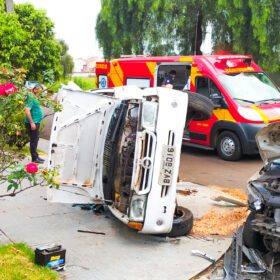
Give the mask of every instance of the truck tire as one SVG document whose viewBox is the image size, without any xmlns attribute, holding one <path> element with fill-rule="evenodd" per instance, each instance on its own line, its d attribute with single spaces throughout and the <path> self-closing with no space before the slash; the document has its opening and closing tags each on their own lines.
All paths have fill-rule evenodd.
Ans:
<svg viewBox="0 0 280 280">
<path fill-rule="evenodd" d="M 197 121 L 201 121 L 210 119 L 211 117 L 214 106 L 210 99 L 202 95 L 201 94 L 188 92 L 188 103 L 187 120 L 187 124 L 192 120 Z"/>
<path fill-rule="evenodd" d="M 223 131 L 218 137 L 217 139 L 216 148 L 219 155 L 222 159 L 229 161 L 235 161 L 239 160 L 242 156 L 242 149 L 240 141 L 237 135 L 234 133 L 230 131 Z"/>
<path fill-rule="evenodd" d="M 183 236 L 184 236 L 188 234 L 191 230 L 193 226 L 193 216 L 192 212 L 188 209 L 180 206 L 177 206 L 175 211 L 173 223 L 171 231 L 164 236 L 172 237 Z"/>
</svg>

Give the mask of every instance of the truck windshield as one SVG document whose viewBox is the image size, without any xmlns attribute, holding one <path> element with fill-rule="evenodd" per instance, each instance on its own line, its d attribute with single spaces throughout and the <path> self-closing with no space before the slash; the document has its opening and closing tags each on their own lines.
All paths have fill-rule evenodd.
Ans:
<svg viewBox="0 0 280 280">
<path fill-rule="evenodd" d="M 280 101 L 280 93 L 278 89 L 269 78 L 265 73 L 251 73 L 244 72 L 234 75 L 222 75 L 218 77 L 219 80 L 234 100 L 242 105 L 257 104 L 255 105 L 264 104 L 269 104 L 274 103 Z"/>
</svg>

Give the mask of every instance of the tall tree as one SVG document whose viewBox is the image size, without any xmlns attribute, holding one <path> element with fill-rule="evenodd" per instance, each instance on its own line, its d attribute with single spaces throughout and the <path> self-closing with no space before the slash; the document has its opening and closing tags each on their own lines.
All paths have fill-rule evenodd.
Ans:
<svg viewBox="0 0 280 280">
<path fill-rule="evenodd" d="M 261 1 L 247 0 L 218 0 L 218 10 L 223 13 L 224 18 L 222 19 L 225 23 L 223 30 L 227 29 L 229 31 L 224 33 L 225 38 L 235 52 L 240 53 L 252 54 L 255 60 L 265 68 L 270 71 L 279 71 L 280 69 L 279 61 L 280 57 L 280 37 L 277 29 L 280 23 L 280 4 L 279 0 L 265 0 Z M 217 32 L 218 30 L 214 28 L 213 33 Z"/>
<path fill-rule="evenodd" d="M 212 29 L 212 41 L 215 51 L 234 52 L 253 55 L 254 59 L 266 69 L 276 71 L 280 69 L 280 37 L 277 29 L 280 22 L 280 0 L 264 0 L 260 1 L 250 0 L 173 0 L 101 0 L 102 8 L 98 17 L 96 31 L 98 40 L 106 58 L 114 57 L 124 54 L 150 54 L 154 55 L 189 54 L 201 54 L 200 48 L 206 34 L 206 29 L 209 25 Z"/>
<path fill-rule="evenodd" d="M 6 0 L 6 12 L 13 12 L 14 10 L 14 5 L 13 0 Z"/>
<path fill-rule="evenodd" d="M 172 1 L 162 0 L 142 0 L 138 1 L 134 0 L 102 0 L 102 9 L 97 20 L 96 31 L 98 40 L 100 45 L 103 49 L 105 58 L 122 54 L 136 54 L 169 55 L 178 53 L 191 54 L 201 54 L 200 47 L 204 38 L 209 16 L 204 16 L 206 10 L 210 10 L 208 3 L 212 0 L 191 0 L 187 1 L 181 0 Z"/>
<path fill-rule="evenodd" d="M 60 44 L 56 42 L 54 35 L 54 26 L 51 20 L 46 16 L 46 12 L 42 10 L 35 10 L 31 4 L 21 4 L 19 5 L 15 5 L 15 12 L 10 13 L 0 12 L 0 64 L 9 64 L 18 68 L 22 67 L 28 70 L 27 79 L 42 80 L 44 71 L 52 69 L 57 79 L 61 75 L 60 54 L 61 49 Z"/>
<path fill-rule="evenodd" d="M 61 54 L 60 52 L 61 59 L 61 63 L 63 70 L 63 77 L 67 77 L 68 76 L 72 73 L 74 66 L 74 62 L 72 56 L 68 54 L 69 47 L 68 46 L 64 40 L 59 40 L 58 42 L 61 46 Z"/>
</svg>

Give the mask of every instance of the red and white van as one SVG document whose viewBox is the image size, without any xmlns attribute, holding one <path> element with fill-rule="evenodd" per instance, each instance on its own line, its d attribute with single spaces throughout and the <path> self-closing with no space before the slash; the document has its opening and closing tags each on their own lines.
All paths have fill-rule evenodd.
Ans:
<svg viewBox="0 0 280 280">
<path fill-rule="evenodd" d="M 185 89 L 205 96 L 212 100 L 215 106 L 212 116 L 208 121 L 192 121 L 185 130 L 183 140 L 185 144 L 206 149 L 217 149 L 219 156 L 226 160 L 239 160 L 243 154 L 253 154 L 258 153 L 255 136 L 258 131 L 269 123 L 280 121 L 280 92 L 277 86 L 259 66 L 255 63 L 250 55 L 209 55 L 207 56 L 134 57 L 116 59 L 109 62 L 97 62 L 96 69 L 97 84 L 99 88 L 115 87 L 125 85 L 136 85 L 142 87 L 154 87 L 161 86 L 164 79 L 172 69 L 176 71 L 176 77 L 173 85 L 174 89 L 181 90 Z"/>
</svg>

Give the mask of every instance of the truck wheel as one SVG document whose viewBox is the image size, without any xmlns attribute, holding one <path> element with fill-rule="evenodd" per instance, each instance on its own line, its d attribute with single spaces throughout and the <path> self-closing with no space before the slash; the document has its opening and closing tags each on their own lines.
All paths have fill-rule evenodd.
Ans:
<svg viewBox="0 0 280 280">
<path fill-rule="evenodd" d="M 210 119 L 211 117 L 214 106 L 210 99 L 202 95 L 201 94 L 188 92 L 188 102 L 187 119 L 187 123 L 192 120 L 197 121 L 201 121 Z"/>
<path fill-rule="evenodd" d="M 193 225 L 193 216 L 192 212 L 188 209 L 180 206 L 177 206 L 175 211 L 173 223 L 172 228 L 170 232 L 166 234 L 166 236 L 171 237 L 184 236 L 188 234 L 191 230 Z"/>
<path fill-rule="evenodd" d="M 222 159 L 229 161 L 235 161 L 239 160 L 242 156 L 242 150 L 240 141 L 237 135 L 234 133 L 230 131 L 224 131 L 218 136 L 217 141 L 216 147 L 219 155 Z"/>
</svg>

